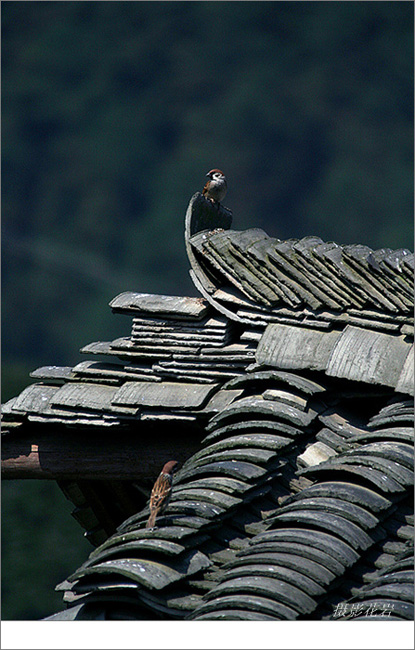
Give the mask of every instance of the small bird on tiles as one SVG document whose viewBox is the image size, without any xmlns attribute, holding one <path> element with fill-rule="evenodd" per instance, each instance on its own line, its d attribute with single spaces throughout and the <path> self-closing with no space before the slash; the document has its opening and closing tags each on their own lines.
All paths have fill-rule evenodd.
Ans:
<svg viewBox="0 0 415 650">
<path fill-rule="evenodd" d="M 153 528 L 156 520 L 157 516 L 164 512 L 171 498 L 172 486 L 172 480 L 174 472 L 178 469 L 178 461 L 172 460 L 165 464 L 153 487 L 150 498 L 150 515 L 145 528 Z"/>
<path fill-rule="evenodd" d="M 227 192 L 227 181 L 225 176 L 221 170 L 217 169 L 211 169 L 206 175 L 209 179 L 206 183 L 203 189 L 203 196 L 219 206 L 220 203 L 224 198 Z"/>
</svg>

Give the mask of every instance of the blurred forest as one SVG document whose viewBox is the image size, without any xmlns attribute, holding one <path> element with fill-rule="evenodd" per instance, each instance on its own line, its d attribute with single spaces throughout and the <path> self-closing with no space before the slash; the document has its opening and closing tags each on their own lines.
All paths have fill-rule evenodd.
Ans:
<svg viewBox="0 0 415 650">
<path fill-rule="evenodd" d="M 203 186 L 206 171 L 219 166 L 228 176 L 229 189 L 225 204 L 233 210 L 235 229 L 261 227 L 272 236 L 285 238 L 315 235 L 342 243 L 363 243 L 371 247 L 412 248 L 413 188 L 413 3 L 402 1 L 276 2 L 248 1 L 98 2 L 2 2 L 2 276 L 2 402 L 15 395 L 30 382 L 29 372 L 40 365 L 74 365 L 80 361 L 79 348 L 90 342 L 128 335 L 130 322 L 109 312 L 108 301 L 123 290 L 196 296 L 190 280 L 183 239 L 184 215 L 190 196 Z M 3 619 L 31 619 L 46 616 L 62 607 L 52 588 L 84 560 L 89 548 L 56 485 L 25 481 L 3 483 Z"/>
</svg>

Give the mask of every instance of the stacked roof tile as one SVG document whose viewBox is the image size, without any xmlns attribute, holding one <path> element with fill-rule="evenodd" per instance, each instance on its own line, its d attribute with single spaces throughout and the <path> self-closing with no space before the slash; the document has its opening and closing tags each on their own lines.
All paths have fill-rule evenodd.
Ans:
<svg viewBox="0 0 415 650">
<path fill-rule="evenodd" d="M 192 263 L 191 273 L 196 285 L 216 308 L 239 322 L 260 323 L 265 324 L 273 321 L 290 323 L 303 321 L 307 326 L 324 328 L 334 321 L 346 322 L 363 327 L 374 325 L 376 329 L 406 333 L 405 324 L 412 333 L 413 277 L 414 261 L 413 254 L 407 249 L 396 250 L 384 249 L 373 251 L 366 246 L 356 245 L 340 246 L 333 242 L 326 243 L 317 237 L 281 241 L 270 237 L 260 229 L 241 231 L 214 229 L 210 231 L 195 232 L 191 225 L 204 199 L 197 193 L 191 200 L 187 215 L 187 236 L 189 256 Z"/>
<path fill-rule="evenodd" d="M 52 619 L 114 618 L 220 620 L 276 620 L 386 617 L 399 620 L 413 617 L 411 550 L 413 546 L 413 401 L 413 344 L 412 291 L 413 255 L 406 251 L 371 251 L 367 247 L 327 244 L 315 237 L 281 242 L 256 229 L 239 232 L 230 230 L 231 214 L 226 208 L 214 206 L 197 193 L 191 200 L 186 217 L 186 243 L 193 279 L 203 298 L 189 298 L 125 292 L 111 302 L 112 311 L 132 316 L 130 335 L 109 343 L 92 343 L 81 350 L 88 355 L 105 355 L 105 361 L 87 360 L 72 368 L 43 367 L 32 374 L 38 381 L 4 406 L 4 430 L 10 437 L 37 425 L 52 433 L 57 425 L 67 431 L 82 427 L 95 435 L 103 427 L 137 434 L 146 421 L 163 423 L 175 430 L 179 422 L 189 424 L 188 435 L 199 435 L 199 448 L 176 473 L 171 502 L 152 530 L 144 528 L 149 512 L 133 481 L 129 487 L 127 507 L 117 486 L 104 481 L 62 482 L 61 487 L 76 507 L 75 515 L 96 547 L 84 564 L 59 587 L 69 608 Z M 110 510 L 111 499 L 118 504 L 117 517 Z"/>
</svg>

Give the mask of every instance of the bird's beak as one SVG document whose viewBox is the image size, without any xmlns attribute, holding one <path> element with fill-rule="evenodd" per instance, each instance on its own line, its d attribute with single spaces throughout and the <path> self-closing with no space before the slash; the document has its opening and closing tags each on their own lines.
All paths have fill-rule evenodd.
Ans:
<svg viewBox="0 0 415 650">
<path fill-rule="evenodd" d="M 206 177 L 209 177 L 210 179 L 210 174 L 208 173 L 207 172 Z"/>
</svg>

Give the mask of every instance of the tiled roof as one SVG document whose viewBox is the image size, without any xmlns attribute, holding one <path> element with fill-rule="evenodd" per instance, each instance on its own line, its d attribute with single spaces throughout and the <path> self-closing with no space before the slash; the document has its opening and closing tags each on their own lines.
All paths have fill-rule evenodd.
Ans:
<svg viewBox="0 0 415 650">
<path fill-rule="evenodd" d="M 328 391 L 313 386 L 294 392 L 302 408 L 287 405 L 284 392 L 297 384 L 295 375 L 267 377 L 258 373 L 246 383 L 242 395 L 211 420 L 201 450 L 189 459 L 176 476 L 172 501 L 154 530 L 145 529 L 148 508 L 127 519 L 109 539 L 92 553 L 88 561 L 61 586 L 69 603 L 85 602 L 81 616 L 89 617 L 90 604 L 110 596 L 105 612 L 111 619 L 114 600 L 127 598 L 138 617 L 256 620 L 333 617 L 338 603 L 368 600 L 367 593 L 387 568 L 392 576 L 402 569 L 401 561 L 413 546 L 411 414 L 401 418 L 396 428 L 394 418 L 411 406 L 409 402 L 392 398 L 392 402 L 360 425 L 341 415 L 344 408 L 327 408 Z M 412 610 L 408 590 L 394 590 L 393 597 L 385 591 L 382 602 L 391 602 L 394 618 L 410 618 Z M 408 563 L 401 580 L 410 581 Z M 316 460 L 313 447 L 323 445 Z"/>
<path fill-rule="evenodd" d="M 130 335 L 112 342 L 91 343 L 81 350 L 88 355 L 105 355 L 105 361 L 86 360 L 72 368 L 45 367 L 33 372 L 36 382 L 3 407 L 5 440 L 37 426 L 48 432 L 85 430 L 93 437 L 105 430 L 137 436 L 143 426 L 152 425 L 156 441 L 160 425 L 170 427 L 169 460 L 176 435 L 193 436 L 198 448 L 175 475 L 171 502 L 153 530 L 144 528 L 149 512 L 145 499 L 151 486 L 132 481 L 60 481 L 61 488 L 76 507 L 74 514 L 96 547 L 88 559 L 60 588 L 70 609 L 51 618 L 111 618 L 225 620 L 315 619 L 387 616 L 399 620 L 414 616 L 409 587 L 414 576 L 409 558 L 413 543 L 413 403 L 413 345 L 412 290 L 413 256 L 407 251 L 372 251 L 362 246 L 341 246 L 312 237 L 282 242 L 257 229 L 232 231 L 230 211 L 213 206 L 198 194 L 191 199 L 186 218 L 186 242 L 192 277 L 203 298 L 174 297 L 125 292 L 111 302 L 112 311 L 131 315 Z"/>
<path fill-rule="evenodd" d="M 199 232 L 191 224 L 198 219 L 199 211 L 208 210 L 200 194 L 196 194 L 190 202 L 187 214 L 187 248 L 192 267 L 191 275 L 201 292 L 215 308 L 238 322 L 261 323 L 276 322 L 289 324 L 303 322 L 309 327 L 327 327 L 332 323 L 348 323 L 363 327 L 375 326 L 379 330 L 407 333 L 405 324 L 412 330 L 414 256 L 408 249 L 395 250 L 385 249 L 374 251 L 365 246 L 357 245 L 341 246 L 333 242 L 326 243 L 317 237 L 281 241 L 270 237 L 261 229 L 250 229 L 245 231 L 223 230 L 216 228 Z"/>
</svg>

